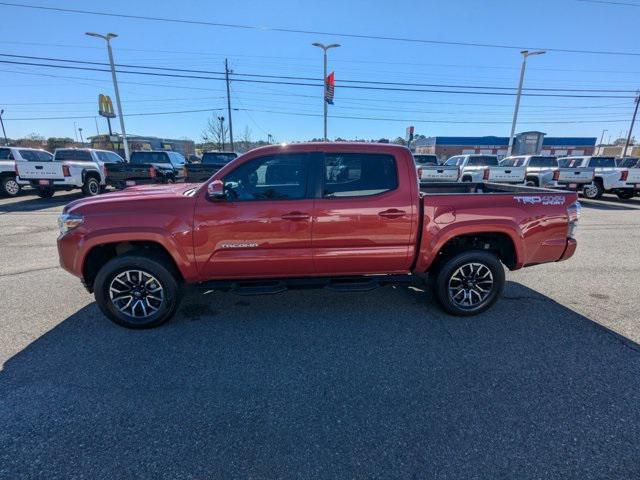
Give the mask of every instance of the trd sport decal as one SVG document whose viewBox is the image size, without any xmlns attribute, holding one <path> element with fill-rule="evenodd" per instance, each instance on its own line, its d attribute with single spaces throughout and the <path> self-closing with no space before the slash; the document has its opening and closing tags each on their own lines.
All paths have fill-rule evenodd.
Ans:
<svg viewBox="0 0 640 480">
<path fill-rule="evenodd" d="M 519 203 L 525 205 L 533 205 L 537 204 L 546 205 L 563 205 L 565 200 L 563 196 L 557 195 L 544 195 L 540 196 L 514 196 L 513 198 Z"/>
</svg>

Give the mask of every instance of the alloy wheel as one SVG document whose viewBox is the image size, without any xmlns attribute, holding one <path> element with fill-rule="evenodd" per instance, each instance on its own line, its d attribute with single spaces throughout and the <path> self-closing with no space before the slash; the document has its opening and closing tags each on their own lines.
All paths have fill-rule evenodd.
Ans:
<svg viewBox="0 0 640 480">
<path fill-rule="evenodd" d="M 141 270 L 126 270 L 115 276 L 111 282 L 109 288 L 109 294 L 111 302 L 116 309 L 125 315 L 134 319 L 145 319 L 159 311 L 165 299 L 163 286 L 153 275 Z"/>
<path fill-rule="evenodd" d="M 449 280 L 448 287 L 449 296 L 452 302 L 462 309 L 474 309 L 484 302 L 490 295 L 494 285 L 493 275 L 490 269 L 483 263 L 465 263 L 454 271 Z"/>
</svg>

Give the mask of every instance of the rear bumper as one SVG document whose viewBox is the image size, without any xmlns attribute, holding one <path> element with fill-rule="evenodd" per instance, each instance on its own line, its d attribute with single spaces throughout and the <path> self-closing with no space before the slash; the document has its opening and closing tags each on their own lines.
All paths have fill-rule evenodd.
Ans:
<svg viewBox="0 0 640 480">
<path fill-rule="evenodd" d="M 77 180 L 70 177 L 65 179 L 41 179 L 50 181 L 48 187 L 57 188 L 82 188 L 82 183 L 78 184 Z M 46 187 L 46 185 L 40 185 L 40 179 L 29 179 L 28 181 L 31 186 L 37 188 Z"/>
<path fill-rule="evenodd" d="M 569 258 L 574 254 L 577 247 L 577 242 L 576 240 L 572 238 L 568 238 L 566 244 L 565 249 L 558 261 L 563 261 Z"/>
</svg>

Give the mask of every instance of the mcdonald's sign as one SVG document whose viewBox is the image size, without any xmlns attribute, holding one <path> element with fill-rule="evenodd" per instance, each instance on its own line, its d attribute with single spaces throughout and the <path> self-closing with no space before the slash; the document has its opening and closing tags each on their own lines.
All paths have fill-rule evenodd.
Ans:
<svg viewBox="0 0 640 480">
<path fill-rule="evenodd" d="M 112 102 L 110 97 L 107 95 L 100 94 L 98 99 L 99 103 L 99 108 L 98 112 L 101 116 L 109 118 L 115 118 L 116 116 L 114 111 Z"/>
</svg>

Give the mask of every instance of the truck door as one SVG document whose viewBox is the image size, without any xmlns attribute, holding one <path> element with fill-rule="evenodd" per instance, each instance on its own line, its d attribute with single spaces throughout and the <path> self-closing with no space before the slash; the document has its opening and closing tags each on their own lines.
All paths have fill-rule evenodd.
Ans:
<svg viewBox="0 0 640 480">
<path fill-rule="evenodd" d="M 412 230 L 417 224 L 417 214 L 412 197 L 417 193 L 411 189 L 411 183 L 416 178 L 408 174 L 405 163 L 398 163 L 393 155 L 366 153 L 326 153 L 319 177 L 322 182 L 314 210 L 313 245 L 314 264 L 317 273 L 330 275 L 339 274 L 384 273 L 404 272 L 409 271 L 413 253 Z"/>
<path fill-rule="evenodd" d="M 312 216 L 314 203 L 309 182 L 310 158 L 319 154 L 297 153 L 281 153 L 254 158 L 242 163 L 222 178 L 227 198 L 222 201 L 212 201 L 203 197 L 197 202 L 194 220 L 194 249 L 199 270 L 204 278 L 223 278 L 293 277 L 313 274 L 311 239 Z"/>
</svg>

